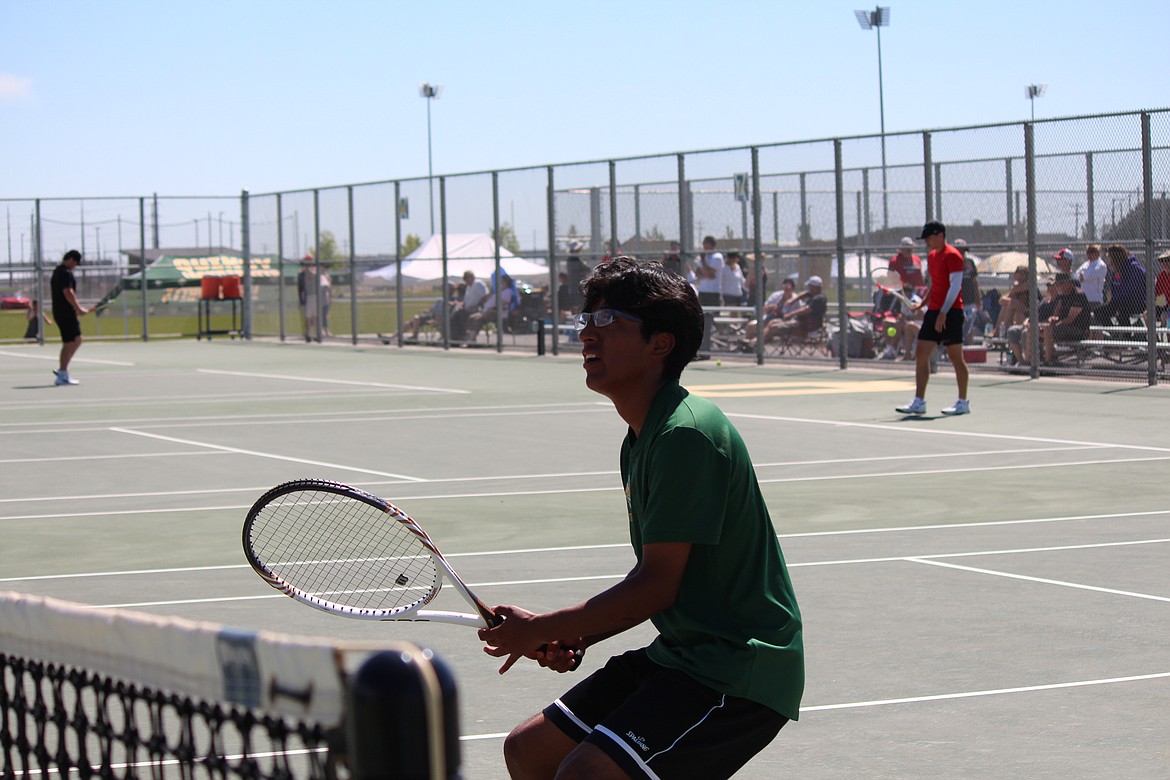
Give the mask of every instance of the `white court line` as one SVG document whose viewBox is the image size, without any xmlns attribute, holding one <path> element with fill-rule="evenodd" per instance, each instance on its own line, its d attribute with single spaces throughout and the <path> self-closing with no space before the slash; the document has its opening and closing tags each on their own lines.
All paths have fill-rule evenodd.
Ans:
<svg viewBox="0 0 1170 780">
<path fill-rule="evenodd" d="M 1086 680 L 1018 687 L 890 699 L 802 707 L 801 712 L 812 712 L 864 708 L 869 707 L 928 702 L 1053 690 L 1151 680 L 1170 677 L 1170 672 L 1156 673 L 1121 677 Z"/>
<path fill-rule="evenodd" d="M 1103 593 L 1114 595 L 1120 595 L 1170 603 L 1170 597 L 1165 597 L 1088 585 L 1070 582 L 1030 576 L 966 566 L 924 558 L 908 557 L 907 561 L 970 572 L 1057 586 Z"/>
<path fill-rule="evenodd" d="M 270 489 L 272 485 L 229 488 L 201 489 L 94 494 L 8 498 L 0 498 L 0 504 L 17 503 L 86 500 L 105 500 L 150 497 L 165 497 L 211 495 L 219 495 L 233 493 L 262 493 Z M 601 471 L 597 472 L 585 472 L 484 476 L 479 477 L 419 478 L 389 482 L 376 482 L 364 481 L 363 485 L 392 486 L 407 484 L 429 484 L 529 480 L 538 480 L 554 478 L 580 478 L 617 475 L 618 471 Z M 206 452 L 168 453 L 176 455 L 228 455 L 233 453 L 215 451 Z M 152 455 L 131 456 L 82 456 L 75 459 L 85 459 L 89 457 L 108 458 L 131 457 L 155 457 Z M 70 460 L 70 458 L 49 458 L 43 460 Z"/>
<path fill-rule="evenodd" d="M 834 704 L 801 706 L 800 713 L 806 713 L 834 711 L 962 699 L 1038 692 L 1074 688 L 1128 683 L 1170 678 L 1170 671 L 1156 673 L 1109 678 L 1104 678 L 1005 688 L 878 700 L 863 701 Z M 494 739 L 504 739 L 508 732 L 465 735 L 460 737 L 460 741 L 470 741 Z"/>
<path fill-rule="evenodd" d="M 725 412 L 725 416 L 769 421 L 870 429 L 886 432 L 914 433 L 930 435 L 984 438 L 1066 445 L 1076 445 L 1094 447 L 1114 447 L 1170 453 L 1170 447 L 1159 447 L 1139 445 L 1096 442 L 1015 435 L 953 430 L 915 426 L 868 423 L 790 417 L 729 412 Z"/>
<path fill-rule="evenodd" d="M 80 427 L 76 424 L 31 423 L 27 425 L 62 426 L 37 429 L 24 429 L 17 432 L 24 434 L 44 434 L 90 432 L 110 430 L 109 422 L 113 422 L 122 427 L 132 427 L 136 430 L 214 427 L 230 426 L 236 428 L 265 425 L 287 425 L 294 422 L 299 426 L 309 424 L 326 424 L 334 426 L 352 422 L 362 423 L 428 420 L 433 419 L 516 417 L 565 413 L 565 409 L 560 408 L 535 410 L 526 408 L 512 411 L 457 411 L 410 414 L 411 410 L 401 410 L 394 412 L 367 413 L 358 419 L 352 416 L 339 416 L 323 419 L 302 419 L 294 415 L 288 415 L 281 419 L 248 421 L 249 416 L 228 417 L 222 422 L 173 423 L 152 421 L 142 422 L 119 420 L 106 422 L 91 421 L 85 424 L 91 427 Z M 571 410 L 575 413 L 599 413 L 605 410 L 588 408 Z M 168 402 L 183 399 L 176 396 L 167 396 Z M 7 427 L 0 423 L 0 429 Z M 202 400 L 208 396 L 199 396 Z M 229 396 L 234 400 L 238 396 Z M 265 395 L 266 400 L 272 396 Z"/>
<path fill-rule="evenodd" d="M 266 593 L 262 595 L 188 599 L 96 605 L 81 605 L 87 608 L 114 609 L 127 609 L 151 607 L 231 602 L 286 598 L 282 593 L 272 594 Z M 627 576 L 623 574 L 609 574 L 572 577 L 473 583 L 467 583 L 470 588 L 537 585 L 605 580 L 621 580 Z"/>
<path fill-rule="evenodd" d="M 419 478 L 393 473 L 379 471 L 344 465 L 261 452 L 183 439 L 117 427 L 110 427 L 111 431 L 167 441 L 173 443 L 185 444 L 222 451 L 302 464 L 334 468 L 360 473 L 370 474 L 415 482 L 420 480 Z"/>
<path fill-rule="evenodd" d="M 803 562 L 787 562 L 787 568 L 814 567 L 899 562 L 922 562 L 950 558 L 962 558 L 1001 555 L 1007 555 L 1092 549 L 1170 543 L 1170 538 L 1134 540 L 1039 547 L 960 552 L 905 556 L 901 555 L 878 557 L 828 560 Z"/>
<path fill-rule="evenodd" d="M 119 576 L 128 575 L 151 575 L 184 573 L 238 569 L 250 569 L 248 564 L 228 564 L 226 565 L 180 567 L 84 573 L 43 575 L 23 577 L 0 578 L 0 583 L 9 582 Z M 619 543 L 595 545 L 577 545 L 556 547 L 530 548 L 476 552 L 461 552 L 444 554 L 444 558 L 474 557 L 582 551 L 621 548 L 629 549 L 629 543 Z"/>
<path fill-rule="evenodd" d="M 1159 461 L 1170 460 L 1170 454 L 1163 456 L 1154 456 L 1130 458 L 1102 459 L 1075 461 L 1066 461 L 1036 464 L 1020 464 L 979 467 L 964 467 L 960 473 L 953 468 L 875 473 L 815 476 L 762 479 L 758 479 L 759 484 L 768 484 L 882 478 L 920 476 L 942 474 L 954 476 L 958 473 L 967 474 L 979 472 L 1010 471 L 1029 469 L 1044 469 L 1069 467 Z"/>
<path fill-rule="evenodd" d="M 354 418 L 364 419 L 369 415 L 394 415 L 424 413 L 435 413 L 515 410 L 518 414 L 532 410 L 559 409 L 570 411 L 586 407 L 612 408 L 607 404 L 602 402 L 567 402 L 563 403 L 534 404 L 520 407 L 514 405 L 504 405 L 424 407 L 413 409 L 383 409 L 361 410 L 351 412 L 336 410 L 313 412 L 254 413 L 234 415 L 209 415 L 166 417 L 152 417 L 116 420 L 106 418 L 81 420 L 26 422 L 0 422 L 0 430 L 7 428 L 22 428 L 35 425 L 57 426 L 74 430 L 76 425 L 95 425 L 104 431 L 111 423 L 126 426 L 138 426 L 176 422 L 223 422 L 274 419 L 290 420 L 299 422 L 309 418 L 327 418 L 341 422 Z"/>
<path fill-rule="evenodd" d="M 973 528 L 1045 523 L 1145 517 L 1170 514 L 1170 510 L 1151 510 L 1149 511 L 1126 512 L 1086 515 L 1072 515 L 1043 518 L 1028 518 L 1011 520 L 984 521 L 954 524 L 938 524 L 914 526 L 901 526 L 870 529 L 853 529 L 807 532 L 779 535 L 780 539 L 833 536 L 853 535 L 961 528 Z"/>
<path fill-rule="evenodd" d="M 1094 549 L 1151 544 L 1170 543 L 1170 539 L 1147 539 L 1116 542 L 1104 542 L 1083 544 L 946 553 L 798 562 L 787 562 L 788 569 L 898 562 L 924 562 L 931 560 L 999 555 L 1029 554 L 1043 552 Z M 251 567 L 245 564 L 227 564 L 210 566 L 199 566 L 79 573 L 0 578 L 1 583 L 144 575 L 164 575 L 231 570 L 245 570 Z M 587 551 L 609 549 L 629 549 L 628 542 L 598 545 L 582 545 L 473 552 L 448 553 L 445 558 L 471 558 Z M 570 582 L 585 579 L 599 579 L 620 578 L 624 575 L 614 575 L 571 578 L 470 583 L 475 587 L 482 587 L 523 584 Z"/>
<path fill-rule="evenodd" d="M 57 462 L 107 460 L 154 458 L 163 457 L 184 457 L 213 455 L 218 456 L 228 454 L 220 452 L 203 452 L 178 451 L 174 452 L 162 452 L 127 454 L 47 457 L 8 459 L 0 459 L 0 464 L 17 464 Z M 0 499 L 0 502 L 8 500 L 23 500 L 21 499 Z M 30 500 L 42 500 L 40 499 L 26 499 Z"/>
<path fill-rule="evenodd" d="M 109 360 L 81 357 L 74 357 L 71 362 L 78 363 L 96 364 L 129 367 L 133 367 L 137 365 L 132 362 Z M 4 351 L 0 351 L 0 355 L 37 360 L 56 362 L 59 360 L 59 355 L 55 353 L 51 354 L 27 354 L 15 352 Z"/>
<path fill-rule="evenodd" d="M 196 373 L 201 373 L 251 378 L 262 378 L 317 383 L 370 387 L 456 394 L 470 394 L 470 391 L 450 388 L 442 388 L 384 383 L 365 381 L 322 378 L 292 375 L 234 371 L 202 368 L 198 368 Z"/>
</svg>

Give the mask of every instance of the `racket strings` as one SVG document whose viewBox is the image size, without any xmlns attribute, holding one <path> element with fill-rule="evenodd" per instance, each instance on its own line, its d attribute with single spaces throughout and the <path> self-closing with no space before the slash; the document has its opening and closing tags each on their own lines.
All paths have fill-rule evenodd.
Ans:
<svg viewBox="0 0 1170 780">
<path fill-rule="evenodd" d="M 441 584 L 436 566 L 411 530 L 393 515 L 368 504 L 328 492 L 303 491 L 280 496 L 264 507 L 252 523 L 252 544 L 257 556 L 273 574 L 311 598 L 359 610 L 405 610 L 431 600 Z"/>
</svg>

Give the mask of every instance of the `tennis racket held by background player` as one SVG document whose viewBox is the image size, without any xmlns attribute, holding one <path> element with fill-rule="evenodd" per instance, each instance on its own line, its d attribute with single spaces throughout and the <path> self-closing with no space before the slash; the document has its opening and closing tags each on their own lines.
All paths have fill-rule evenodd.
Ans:
<svg viewBox="0 0 1170 780">
<path fill-rule="evenodd" d="M 917 305 L 917 302 L 906 296 L 903 290 L 903 284 L 900 276 L 895 270 L 884 268 L 871 271 L 871 281 L 876 288 L 883 293 L 890 294 L 905 306 L 905 313 L 909 313 L 910 309 Z"/>
</svg>

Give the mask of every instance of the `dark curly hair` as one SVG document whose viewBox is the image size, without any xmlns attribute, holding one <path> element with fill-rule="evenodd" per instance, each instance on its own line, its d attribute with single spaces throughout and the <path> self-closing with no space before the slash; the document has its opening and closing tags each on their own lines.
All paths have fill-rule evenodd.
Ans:
<svg viewBox="0 0 1170 780">
<path fill-rule="evenodd" d="M 643 320 L 641 335 L 648 340 L 653 333 L 668 332 L 675 336 L 675 347 L 664 363 L 664 379 L 678 379 L 686 365 L 695 358 L 703 337 L 703 313 L 694 289 L 682 278 L 669 272 L 657 261 L 642 262 L 630 256 L 619 256 L 599 264 L 582 284 L 583 303 L 582 311 L 592 312 L 603 299 L 607 306 L 637 316 Z"/>
</svg>

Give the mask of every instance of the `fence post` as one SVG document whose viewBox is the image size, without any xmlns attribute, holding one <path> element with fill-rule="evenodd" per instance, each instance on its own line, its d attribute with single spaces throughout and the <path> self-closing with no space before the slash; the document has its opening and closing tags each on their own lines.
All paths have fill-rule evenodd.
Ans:
<svg viewBox="0 0 1170 780">
<path fill-rule="evenodd" d="M 242 338 L 248 340 L 252 339 L 252 296 L 253 282 L 251 264 L 250 237 L 250 210 L 249 193 L 246 189 L 241 191 L 241 249 L 243 269 Z"/>
<path fill-rule="evenodd" d="M 610 231 L 609 256 L 616 257 L 620 252 L 618 240 L 617 209 L 616 172 L 616 161 L 610 160 L 608 164 L 609 174 L 610 210 Z"/>
<path fill-rule="evenodd" d="M 404 345 L 403 332 L 404 321 L 403 308 L 403 288 L 401 274 L 401 268 L 402 260 L 401 253 L 403 245 L 402 240 L 402 217 L 400 181 L 396 180 L 394 184 L 394 215 L 395 237 L 394 255 L 396 268 L 395 279 L 396 325 L 397 343 L 400 348 Z M 443 299 L 447 299 L 447 289 L 445 283 L 441 292 Z"/>
<path fill-rule="evenodd" d="M 284 241 L 283 201 L 281 193 L 276 193 L 277 249 L 278 288 L 277 292 L 279 340 L 283 343 L 286 339 L 284 263 L 285 258 Z"/>
<path fill-rule="evenodd" d="M 496 306 L 496 351 L 501 354 L 503 350 L 503 329 L 504 315 L 502 303 L 503 284 L 500 269 L 500 231 L 498 181 L 498 171 L 493 171 L 491 175 L 492 191 L 492 202 L 494 250 L 494 276 L 493 283 Z"/>
<path fill-rule="evenodd" d="M 441 290 L 443 305 L 443 320 L 445 324 L 443 336 L 443 346 L 445 350 L 449 350 L 451 345 L 450 331 L 451 323 L 451 311 L 446 292 L 448 283 L 448 255 L 445 186 L 445 176 L 439 176 L 440 190 L 440 235 L 442 275 Z"/>
<path fill-rule="evenodd" d="M 1157 333 L 1158 323 L 1156 315 L 1155 290 L 1156 277 L 1158 273 L 1158 264 L 1155 258 L 1155 245 L 1153 231 L 1152 143 L 1150 113 L 1143 111 L 1140 116 L 1141 124 L 1144 211 L 1143 220 L 1146 278 L 1146 305 L 1148 386 L 1157 385 L 1157 367 L 1158 363 L 1157 350 Z"/>
<path fill-rule="evenodd" d="M 1034 125 L 1029 122 L 1024 124 L 1025 148 L 1026 202 L 1026 231 L 1030 287 L 1029 292 L 1029 322 L 1038 324 L 1039 281 L 1037 273 L 1037 253 L 1036 198 L 1034 136 Z M 1035 380 L 1039 375 L 1039 327 L 1031 327 L 1027 336 L 1031 353 L 1030 377 Z"/>
<path fill-rule="evenodd" d="M 922 133 L 923 139 L 923 171 L 924 179 L 925 221 L 930 221 L 934 219 L 932 145 L 931 133 L 927 131 Z"/>
<path fill-rule="evenodd" d="M 751 184 L 752 190 L 751 195 L 754 266 L 755 277 L 754 298 L 750 303 L 755 309 L 755 318 L 757 323 L 763 323 L 763 305 L 765 294 L 765 266 L 762 249 L 761 226 L 761 204 L 759 158 L 759 147 L 751 147 Z M 761 326 L 759 336 L 756 340 L 756 365 L 764 365 L 764 343 Z"/>
<path fill-rule="evenodd" d="M 555 170 L 553 166 L 547 166 L 547 194 L 548 252 L 549 278 L 549 288 L 551 295 L 550 317 L 552 328 L 552 355 L 559 355 L 559 315 L 560 311 L 559 290 L 559 282 L 557 270 L 556 247 L 557 242 L 556 231 L 555 190 Z"/>
<path fill-rule="evenodd" d="M 942 195 L 942 184 L 941 179 L 942 163 L 934 163 L 934 218 L 943 222 Z"/>
<path fill-rule="evenodd" d="M 850 333 L 846 297 L 846 286 L 844 246 L 845 237 L 844 189 L 842 159 L 842 143 L 840 139 L 834 139 L 835 197 L 836 221 L 837 285 L 839 326 L 838 337 L 838 355 L 839 367 L 843 370 L 847 368 L 847 353 Z"/>
<path fill-rule="evenodd" d="M 141 306 L 142 332 L 142 338 L 144 342 L 149 340 L 148 305 L 148 298 L 147 289 L 148 285 L 147 272 L 148 264 L 146 256 L 145 197 L 139 197 L 139 206 L 140 246 L 140 261 L 141 265 L 140 278 Z"/>
<path fill-rule="evenodd" d="M 685 155 L 680 153 L 677 158 L 679 225 L 680 269 L 684 269 L 689 261 L 692 246 L 691 241 L 691 232 L 688 221 L 688 211 L 685 168 Z"/>
<path fill-rule="evenodd" d="M 356 268 L 355 239 L 354 211 L 353 204 L 353 186 L 349 185 L 347 190 L 348 227 L 349 241 L 349 255 L 348 260 L 350 280 L 351 322 L 351 344 L 356 346 L 358 342 L 358 306 L 356 282 L 357 273 Z"/>
<path fill-rule="evenodd" d="M 1013 175 L 1012 158 L 1005 158 L 1005 196 L 1006 200 L 1005 215 L 1006 240 L 1010 249 L 1015 249 L 1015 232 L 1014 228 L 1016 217 L 1013 210 Z"/>
<path fill-rule="evenodd" d="M 39 301 L 38 308 L 38 343 L 43 347 L 45 340 L 45 335 L 43 326 L 46 309 L 44 302 L 43 283 L 44 267 L 42 247 L 41 208 L 41 199 L 37 198 L 35 202 L 35 217 L 32 234 L 30 241 L 32 245 L 32 250 L 35 272 L 36 297 Z M 51 311 L 51 299 L 49 308 Z"/>
<path fill-rule="evenodd" d="M 1085 234 L 1086 239 L 1090 242 L 1096 242 L 1095 211 L 1095 190 L 1093 166 L 1093 152 L 1086 152 L 1086 200 L 1087 198 L 1086 210 L 1087 230 Z"/>
<path fill-rule="evenodd" d="M 322 261 L 320 250 L 321 237 L 319 203 L 319 189 L 313 189 L 313 198 L 314 237 L 313 262 L 316 272 L 313 277 L 313 283 L 315 287 L 315 333 L 310 334 L 319 344 L 322 340 L 322 318 L 323 302 L 320 283 L 320 273 L 322 269 Z"/>
</svg>

